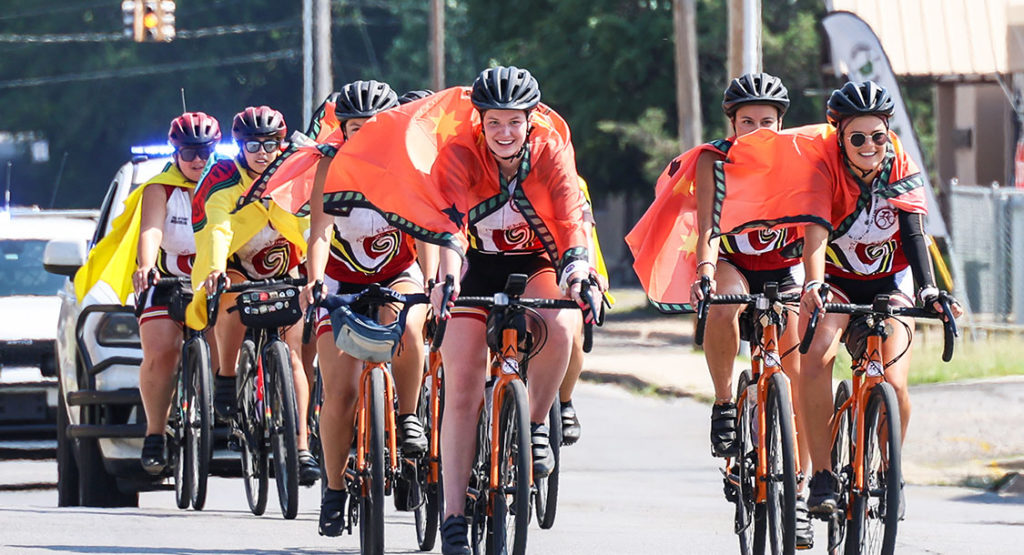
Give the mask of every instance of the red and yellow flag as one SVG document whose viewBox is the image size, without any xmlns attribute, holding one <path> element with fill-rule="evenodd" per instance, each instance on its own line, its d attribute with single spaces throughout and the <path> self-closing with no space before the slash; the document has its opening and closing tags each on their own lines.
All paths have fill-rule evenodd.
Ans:
<svg viewBox="0 0 1024 555">
<path fill-rule="evenodd" d="M 858 204 L 865 194 L 847 168 L 843 159 L 834 127 L 826 123 L 789 129 L 779 132 L 763 129 L 737 139 L 729 150 L 727 161 L 716 164 L 715 173 L 716 200 L 712 228 L 715 235 L 736 233 L 744 230 L 760 228 L 800 227 L 809 223 L 818 223 L 831 231 L 841 228 L 845 220 L 858 212 Z M 926 213 L 926 201 L 920 171 L 906 153 L 896 135 L 890 131 L 892 158 L 884 163 L 880 182 L 873 194 L 886 198 L 897 207 L 910 212 Z"/>
<path fill-rule="evenodd" d="M 690 287 L 696 277 L 696 251 L 699 232 L 695 188 L 697 160 L 703 152 L 712 152 L 723 156 L 729 145 L 728 141 L 717 141 L 696 147 L 677 156 L 663 171 L 656 184 L 654 201 L 625 239 L 634 257 L 633 267 L 652 304 L 660 310 L 667 312 L 684 312 L 692 310 L 688 303 Z"/>
</svg>

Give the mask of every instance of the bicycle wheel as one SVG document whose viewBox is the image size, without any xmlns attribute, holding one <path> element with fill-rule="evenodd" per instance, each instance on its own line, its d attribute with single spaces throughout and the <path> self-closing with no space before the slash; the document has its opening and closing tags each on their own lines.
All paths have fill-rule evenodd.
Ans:
<svg viewBox="0 0 1024 555">
<path fill-rule="evenodd" d="M 185 419 L 184 425 L 188 456 L 187 463 L 190 479 L 190 496 L 193 509 L 202 510 L 205 505 L 212 447 L 213 423 L 212 398 L 212 380 L 210 356 L 208 344 L 203 339 L 195 338 L 186 344 L 185 366 L 187 379 L 185 383 L 187 398 L 187 409 L 184 413 Z"/>
<path fill-rule="evenodd" d="M 371 370 L 371 381 L 369 394 L 367 419 L 369 444 L 366 454 L 366 470 L 362 475 L 363 485 L 359 505 L 360 546 L 362 554 L 384 554 L 384 507 L 385 485 L 384 480 L 385 448 L 384 444 L 385 432 L 385 399 L 383 370 L 377 367 Z"/>
<path fill-rule="evenodd" d="M 837 429 L 831 450 L 831 469 L 839 479 L 840 485 L 840 493 L 837 505 L 837 509 L 830 517 L 828 521 L 828 544 L 827 549 L 830 555 L 840 555 L 843 550 L 843 542 L 846 534 L 847 514 L 846 508 L 849 485 L 852 480 L 851 452 L 851 443 L 852 421 L 850 409 L 841 410 L 842 405 L 849 399 L 852 393 L 852 384 L 850 380 L 843 380 L 838 386 L 835 395 L 833 420 Z"/>
<path fill-rule="evenodd" d="M 280 508 L 285 519 L 293 519 L 297 516 L 298 502 L 298 465 L 297 442 L 298 419 L 295 402 L 295 391 L 290 354 L 286 344 L 280 340 L 269 343 L 264 350 L 264 365 L 265 397 L 271 406 L 269 429 L 270 442 L 273 453 L 274 473 Z"/>
<path fill-rule="evenodd" d="M 431 478 L 431 473 L 435 464 L 429 451 L 429 446 L 433 444 L 434 431 L 432 426 L 431 397 L 431 380 L 428 379 L 421 388 L 417 415 L 424 427 L 425 435 L 428 439 L 428 452 L 417 461 L 417 477 L 422 500 L 415 508 L 414 515 L 418 548 L 422 551 L 429 551 L 433 549 L 439 528 L 438 481 Z"/>
<path fill-rule="evenodd" d="M 554 524 L 557 507 L 560 461 L 560 449 L 562 441 L 562 424 L 560 407 L 557 398 L 548 413 L 549 438 L 555 461 L 555 468 L 548 477 L 535 479 L 536 495 L 536 513 L 540 529 L 550 529 Z"/>
<path fill-rule="evenodd" d="M 186 419 L 184 406 L 182 400 L 186 398 L 185 387 L 186 372 L 180 364 L 176 375 L 175 388 L 171 404 L 172 409 L 169 417 L 168 426 L 172 432 L 171 439 L 173 443 L 168 450 L 171 458 L 168 462 L 173 469 L 173 474 L 176 504 L 179 509 L 188 509 L 191 502 L 190 492 L 192 488 L 189 467 L 186 463 L 190 458 L 188 451 L 188 444 L 185 438 L 185 423 Z"/>
<path fill-rule="evenodd" d="M 264 513 L 266 507 L 269 481 L 268 456 L 264 441 L 263 406 L 260 394 L 262 387 L 258 379 L 255 345 L 252 340 L 247 339 L 243 343 L 238 356 L 237 375 L 239 405 L 236 414 L 233 433 L 239 438 L 241 445 L 240 453 L 243 483 L 251 512 L 258 516 Z"/>
<path fill-rule="evenodd" d="M 894 390 L 890 384 L 882 382 L 873 387 L 869 396 L 864 418 L 863 445 L 863 470 L 866 488 L 854 495 L 847 539 L 847 553 L 890 554 L 894 552 L 898 524 L 901 490 L 901 430 L 898 403 Z"/>
<path fill-rule="evenodd" d="M 499 481 L 496 490 L 487 492 L 491 502 L 491 514 L 487 521 L 487 553 L 521 555 L 526 553 L 527 534 L 530 516 L 530 481 L 532 461 L 528 397 L 524 383 L 520 380 L 513 380 L 506 385 L 498 415 L 498 447 Z"/>
<path fill-rule="evenodd" d="M 737 444 L 740 455 L 731 461 L 732 465 L 728 470 L 725 479 L 726 497 L 735 504 L 734 521 L 734 532 L 738 535 L 741 555 L 751 555 L 755 550 L 755 533 L 759 522 L 761 529 L 760 538 L 761 551 L 764 544 L 763 540 L 764 518 L 755 518 L 756 480 L 756 449 L 753 442 L 751 424 L 751 418 L 756 415 L 756 411 L 751 410 L 754 404 L 745 402 L 741 396 L 752 381 L 750 370 L 744 370 L 739 377 L 737 384 Z"/>
<path fill-rule="evenodd" d="M 476 434 L 475 458 L 470 477 L 466 502 L 465 513 L 469 522 L 469 538 L 473 555 L 482 555 L 485 551 L 485 544 L 484 539 L 487 534 L 488 524 L 488 495 L 490 471 L 490 434 L 489 427 L 491 415 L 485 408 L 479 410 Z M 490 395 L 489 389 L 485 396 Z"/>
<path fill-rule="evenodd" d="M 765 409 L 766 473 L 766 511 L 769 545 L 773 554 L 778 555 L 782 553 L 790 554 L 795 552 L 795 509 L 796 495 L 795 442 L 792 405 L 785 377 L 783 373 L 774 373 L 768 382 L 767 403 Z"/>
</svg>

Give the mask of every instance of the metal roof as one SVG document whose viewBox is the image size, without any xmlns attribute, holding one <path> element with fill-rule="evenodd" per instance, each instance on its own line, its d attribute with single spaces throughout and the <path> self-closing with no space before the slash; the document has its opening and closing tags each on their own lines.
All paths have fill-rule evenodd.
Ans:
<svg viewBox="0 0 1024 555">
<path fill-rule="evenodd" d="M 1024 46 L 1024 35 L 1008 29 L 1008 24 L 1021 25 L 1020 29 L 1024 30 L 1024 0 L 832 0 L 826 4 L 834 10 L 853 12 L 870 25 L 878 36 L 896 74 L 916 76 L 975 78 L 991 77 L 1023 68 L 1011 68 L 1009 59 L 1021 59 Z M 1020 51 L 1008 55 L 1011 47 Z"/>
</svg>

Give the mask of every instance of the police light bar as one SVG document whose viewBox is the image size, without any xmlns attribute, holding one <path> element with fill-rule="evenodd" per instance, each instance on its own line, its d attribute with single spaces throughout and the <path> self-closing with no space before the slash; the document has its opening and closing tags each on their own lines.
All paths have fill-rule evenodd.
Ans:
<svg viewBox="0 0 1024 555">
<path fill-rule="evenodd" d="M 174 152 L 174 146 L 164 144 L 164 145 L 131 146 L 131 155 L 144 155 L 153 157 L 158 156 L 171 156 Z M 238 144 L 232 143 L 218 143 L 215 150 L 216 154 L 226 158 L 235 157 L 239 152 Z"/>
</svg>

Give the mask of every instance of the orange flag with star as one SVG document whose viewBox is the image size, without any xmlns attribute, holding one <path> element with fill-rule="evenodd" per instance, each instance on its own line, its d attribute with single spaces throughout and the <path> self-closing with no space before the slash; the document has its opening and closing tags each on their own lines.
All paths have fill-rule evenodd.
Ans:
<svg viewBox="0 0 1024 555">
<path fill-rule="evenodd" d="M 696 250 L 699 232 L 698 228 L 695 183 L 697 160 L 702 152 L 712 152 L 724 155 L 729 146 L 729 141 L 721 140 L 699 146 L 677 156 L 663 171 L 656 184 L 654 201 L 625 239 L 634 259 L 633 267 L 651 303 L 662 312 L 675 313 L 692 311 L 689 301 L 690 287 L 696 277 Z"/>
</svg>

